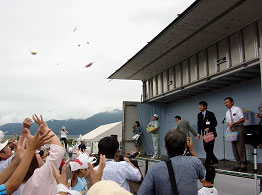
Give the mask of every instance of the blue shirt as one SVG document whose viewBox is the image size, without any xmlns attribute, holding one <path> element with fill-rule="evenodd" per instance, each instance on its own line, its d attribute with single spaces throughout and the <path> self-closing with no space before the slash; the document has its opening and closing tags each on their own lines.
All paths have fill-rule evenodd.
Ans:
<svg viewBox="0 0 262 195">
<path fill-rule="evenodd" d="M 7 193 L 6 189 L 3 183 L 2 185 L 1 183 L 0 188 L 0 195 L 6 195 Z"/>
<path fill-rule="evenodd" d="M 81 178 L 77 177 L 77 182 L 75 186 L 71 187 L 72 190 L 75 190 L 79 192 L 87 191 L 87 183 L 84 177 Z M 83 195 L 87 194 L 85 193 L 83 193 Z"/>
<path fill-rule="evenodd" d="M 174 170 L 176 181 L 178 193 L 180 195 L 198 195 L 198 179 L 202 180 L 205 176 L 205 169 L 201 161 L 197 157 L 189 156 L 177 156 L 172 158 L 171 157 L 172 165 Z M 163 160 L 161 162 L 154 164 L 146 175 L 144 180 L 139 188 L 138 195 L 173 195 L 171 183 L 169 177 L 167 165 Z"/>
<path fill-rule="evenodd" d="M 134 135 L 137 134 L 141 135 L 142 134 L 142 130 L 141 127 L 138 127 L 138 128 L 134 130 Z"/>
</svg>

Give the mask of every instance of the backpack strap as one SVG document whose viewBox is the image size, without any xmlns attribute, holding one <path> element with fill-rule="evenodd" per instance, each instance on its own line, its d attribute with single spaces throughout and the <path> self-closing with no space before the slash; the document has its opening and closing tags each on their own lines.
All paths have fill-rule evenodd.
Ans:
<svg viewBox="0 0 262 195">
<path fill-rule="evenodd" d="M 171 181 L 172 190 L 174 194 L 174 195 L 178 195 L 177 187 L 176 182 L 176 181 L 173 168 L 171 160 L 168 158 L 169 159 L 165 160 L 166 165 L 167 165 L 169 175 L 170 183 Z"/>
</svg>

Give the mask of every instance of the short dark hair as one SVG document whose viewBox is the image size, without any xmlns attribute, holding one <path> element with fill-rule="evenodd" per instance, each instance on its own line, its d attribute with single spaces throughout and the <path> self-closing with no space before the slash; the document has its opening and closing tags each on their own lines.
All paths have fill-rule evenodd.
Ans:
<svg viewBox="0 0 262 195">
<path fill-rule="evenodd" d="M 110 159 L 114 158 L 115 154 L 119 148 L 119 144 L 116 138 L 111 136 L 108 136 L 103 138 L 99 141 L 98 146 L 99 151 L 98 154 L 101 154 L 106 156 L 106 158 L 112 158 Z"/>
<path fill-rule="evenodd" d="M 233 98 L 231 97 L 227 97 L 223 100 L 226 101 L 224 100 L 229 100 L 230 102 L 234 102 Z"/>
<path fill-rule="evenodd" d="M 27 173 L 24 178 L 23 183 L 26 183 L 34 173 L 35 169 L 39 168 L 39 166 L 36 156 L 36 154 L 34 154 L 34 155 L 31 162 L 29 167 Z"/>
<path fill-rule="evenodd" d="M 202 106 L 207 108 L 208 106 L 207 102 L 205 101 L 200 101 L 198 105 L 202 105 Z"/>
<path fill-rule="evenodd" d="M 181 120 L 181 117 L 179 116 L 175 116 L 174 118 Z"/>
<path fill-rule="evenodd" d="M 140 127 L 140 122 L 139 121 L 135 121 L 136 124 L 137 122 L 137 126 Z"/>
<path fill-rule="evenodd" d="M 165 144 L 167 151 L 168 156 L 171 157 L 177 156 L 179 155 L 183 155 L 184 153 L 186 142 L 186 138 L 187 140 L 185 133 L 179 130 L 172 130 L 174 131 L 169 131 L 166 135 L 164 139 L 165 140 Z"/>
<path fill-rule="evenodd" d="M 204 165 L 206 169 L 206 173 L 205 180 L 208 182 L 213 182 L 216 174 L 215 168 L 213 166 L 209 165 Z"/>
</svg>

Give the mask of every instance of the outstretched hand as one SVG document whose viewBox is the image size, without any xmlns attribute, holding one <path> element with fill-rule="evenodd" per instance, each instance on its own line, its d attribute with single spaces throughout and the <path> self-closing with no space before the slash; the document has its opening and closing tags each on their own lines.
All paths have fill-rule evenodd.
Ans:
<svg viewBox="0 0 262 195">
<path fill-rule="evenodd" d="M 33 122 L 31 119 L 27 118 L 25 120 L 24 118 L 23 124 L 23 128 L 20 134 L 19 140 L 20 139 L 22 139 L 22 141 L 26 138 L 30 137 L 31 135 L 30 131 L 29 130 L 29 129 L 31 126 Z"/>
<path fill-rule="evenodd" d="M 26 118 L 25 120 L 24 118 L 23 125 L 23 129 L 27 128 L 28 130 L 30 128 L 33 122 L 30 118 Z"/>
<path fill-rule="evenodd" d="M 30 149 L 35 150 L 39 148 L 43 145 L 49 143 L 51 138 L 55 135 L 54 134 L 50 134 L 51 130 L 48 130 L 43 133 L 45 134 L 40 135 L 43 130 L 44 126 L 45 125 L 41 124 L 38 130 L 34 136 L 32 136 L 28 137 L 28 149 Z"/>
<path fill-rule="evenodd" d="M 96 182 L 101 181 L 102 176 L 104 167 L 105 167 L 106 161 L 106 159 L 105 155 L 100 154 L 100 161 L 98 166 L 99 166 L 97 170 L 94 170 L 94 169 L 91 163 L 88 163 L 89 171 L 90 169 L 92 182 L 94 185 Z"/>
<path fill-rule="evenodd" d="M 42 133 L 43 133 L 49 130 L 47 123 L 44 121 L 42 115 L 40 115 L 40 119 L 35 113 L 32 117 L 34 121 L 39 125 L 37 126 L 43 125 L 42 129 Z"/>
<path fill-rule="evenodd" d="M 58 169 L 57 169 L 53 163 L 52 162 L 53 175 L 56 180 L 57 184 L 60 184 L 61 183 L 65 185 L 66 187 L 66 164 L 63 165 L 62 169 L 61 174 L 60 174 Z"/>
<path fill-rule="evenodd" d="M 14 141 L 16 142 L 13 142 L 15 154 L 14 156 L 14 160 L 17 160 L 18 163 L 20 163 L 24 156 L 25 150 L 25 145 L 26 141 L 24 138 L 23 140 L 21 139 L 20 138 L 18 142 Z"/>
</svg>

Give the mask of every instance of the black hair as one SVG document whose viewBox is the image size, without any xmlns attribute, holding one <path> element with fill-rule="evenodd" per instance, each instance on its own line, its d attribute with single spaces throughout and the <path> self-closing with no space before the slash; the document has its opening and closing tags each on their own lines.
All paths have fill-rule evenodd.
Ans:
<svg viewBox="0 0 262 195">
<path fill-rule="evenodd" d="M 209 165 L 204 165 L 206 169 L 206 173 L 205 180 L 208 182 L 213 182 L 216 174 L 215 168 L 213 166 Z"/>
<path fill-rule="evenodd" d="M 26 175 L 24 178 L 23 183 L 26 183 L 30 178 L 33 174 L 35 170 L 35 169 L 39 168 L 39 165 L 35 154 L 34 154 L 31 162 Z"/>
<path fill-rule="evenodd" d="M 42 150 L 40 150 L 39 155 L 42 157 L 44 155 L 44 151 Z"/>
<path fill-rule="evenodd" d="M 224 100 L 229 100 L 230 102 L 234 102 L 233 98 L 231 97 L 227 97 L 223 100 L 226 101 Z"/>
<path fill-rule="evenodd" d="M 102 138 L 99 142 L 98 145 L 99 152 L 98 153 L 106 156 L 106 158 L 110 158 L 113 159 L 115 155 L 115 154 L 119 148 L 119 144 L 116 138 L 111 136 L 110 136 Z"/>
<path fill-rule="evenodd" d="M 137 126 L 140 127 L 140 122 L 139 121 L 135 121 L 136 124 L 137 122 Z"/>
<path fill-rule="evenodd" d="M 174 118 L 181 120 L 181 117 L 179 116 L 175 116 Z"/>
<path fill-rule="evenodd" d="M 167 151 L 168 156 L 171 157 L 177 156 L 179 155 L 183 155 L 184 153 L 186 142 L 186 137 L 185 133 L 179 130 L 172 130 L 174 131 L 169 131 L 166 135 L 164 139 L 165 140 L 165 144 Z"/>
<path fill-rule="evenodd" d="M 200 101 L 198 105 L 203 105 L 201 106 L 206 107 L 207 110 L 208 105 L 206 101 Z"/>
</svg>

